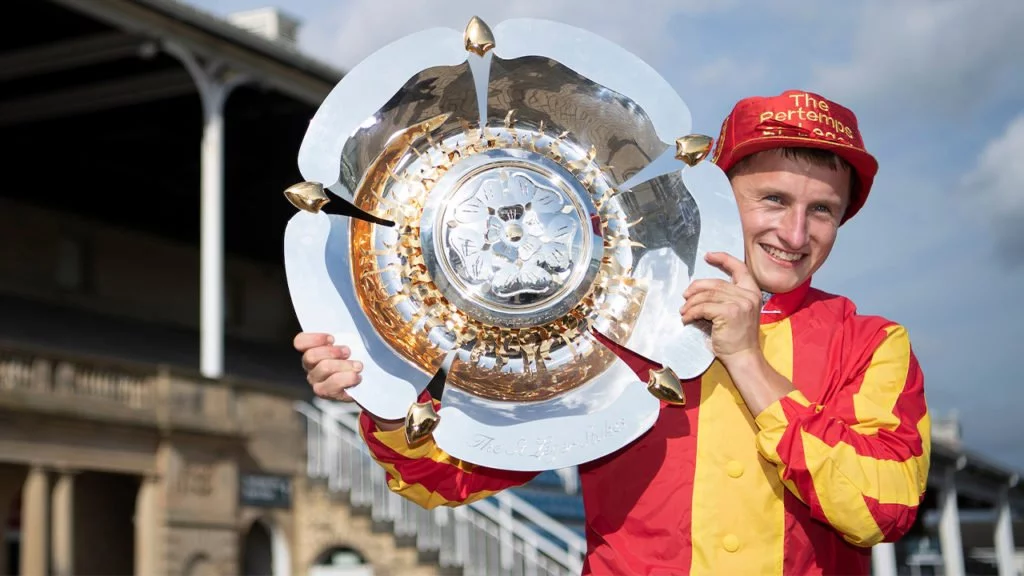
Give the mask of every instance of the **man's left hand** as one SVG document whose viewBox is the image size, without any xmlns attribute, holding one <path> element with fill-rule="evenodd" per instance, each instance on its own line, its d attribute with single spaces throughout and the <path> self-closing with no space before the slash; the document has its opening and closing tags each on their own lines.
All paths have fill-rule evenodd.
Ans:
<svg viewBox="0 0 1024 576">
<path fill-rule="evenodd" d="M 760 314 L 762 305 L 761 291 L 744 263 L 731 255 L 719 252 L 713 252 L 706 255 L 706 262 L 719 268 L 731 276 L 732 282 L 716 279 L 704 279 L 693 281 L 683 294 L 686 301 L 680 312 L 683 322 L 688 324 L 701 319 L 709 320 L 713 326 L 711 335 L 714 354 L 728 367 L 729 360 L 748 352 L 760 352 L 759 335 Z"/>
</svg>

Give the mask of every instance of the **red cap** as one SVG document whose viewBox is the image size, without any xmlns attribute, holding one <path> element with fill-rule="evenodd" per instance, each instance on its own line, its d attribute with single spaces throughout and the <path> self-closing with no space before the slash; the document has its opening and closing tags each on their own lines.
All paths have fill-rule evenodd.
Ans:
<svg viewBox="0 0 1024 576">
<path fill-rule="evenodd" d="M 845 107 L 811 92 L 791 90 L 774 97 L 750 97 L 738 102 L 723 123 L 712 159 L 726 173 L 740 160 L 755 153 L 774 148 L 791 147 L 806 147 L 830 150 L 849 162 L 857 174 L 857 188 L 851 191 L 850 205 L 841 222 L 846 222 L 862 208 L 869 194 L 878 166 L 876 159 L 865 150 L 854 113 Z"/>
</svg>

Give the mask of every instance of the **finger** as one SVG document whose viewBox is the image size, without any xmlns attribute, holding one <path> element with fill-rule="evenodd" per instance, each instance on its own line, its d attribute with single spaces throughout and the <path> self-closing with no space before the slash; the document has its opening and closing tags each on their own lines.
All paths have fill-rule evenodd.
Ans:
<svg viewBox="0 0 1024 576">
<path fill-rule="evenodd" d="M 680 310 L 680 314 L 685 315 L 690 310 L 699 305 L 714 301 L 717 298 L 716 291 L 712 290 L 699 292 L 688 298 Z"/>
<path fill-rule="evenodd" d="M 720 279 L 699 279 L 690 283 L 690 284 L 684 292 L 682 297 L 687 298 L 699 292 L 713 290 L 732 285 L 729 283 Z"/>
<path fill-rule="evenodd" d="M 296 350 L 300 352 L 304 352 L 312 348 L 322 346 L 328 346 L 333 344 L 333 336 L 323 333 L 301 332 L 294 337 L 293 345 Z"/>
<path fill-rule="evenodd" d="M 682 320 L 684 324 L 689 324 L 701 320 L 713 321 L 717 318 L 727 314 L 732 305 L 714 302 L 705 302 L 688 309 L 686 313 L 682 315 Z"/>
<path fill-rule="evenodd" d="M 320 362 L 329 359 L 340 359 L 344 360 L 350 358 L 351 350 L 346 346 L 342 345 L 340 346 L 321 346 L 310 349 L 305 352 L 302 357 L 302 365 L 304 370 L 308 372 Z"/>
<path fill-rule="evenodd" d="M 695 305 L 709 302 L 726 303 L 733 303 L 745 310 L 749 308 L 753 303 L 751 292 L 734 285 L 727 283 L 723 283 L 712 288 L 701 291 L 687 298 L 681 310 L 683 312 Z"/>
<path fill-rule="evenodd" d="M 705 257 L 706 261 L 710 264 L 719 268 L 729 274 L 735 284 L 750 291 L 760 292 L 760 289 L 744 262 L 727 253 L 721 252 L 709 252 Z"/>
<path fill-rule="evenodd" d="M 318 396 L 348 402 L 353 400 L 346 391 L 347 389 L 357 385 L 362 381 L 361 375 L 355 372 L 348 371 L 333 374 L 326 380 L 314 386 L 314 391 Z"/>
<path fill-rule="evenodd" d="M 308 372 L 307 380 L 314 385 L 326 381 L 334 374 L 344 372 L 359 373 L 362 369 L 362 363 L 358 361 L 334 359 L 330 359 L 321 361 Z"/>
</svg>

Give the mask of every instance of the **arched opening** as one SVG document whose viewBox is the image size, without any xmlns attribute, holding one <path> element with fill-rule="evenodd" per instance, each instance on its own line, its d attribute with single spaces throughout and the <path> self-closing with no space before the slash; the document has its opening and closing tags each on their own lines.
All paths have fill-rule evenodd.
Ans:
<svg viewBox="0 0 1024 576">
<path fill-rule="evenodd" d="M 246 576 L 285 576 L 290 573 L 290 556 L 286 539 L 279 527 L 271 521 L 264 519 L 258 519 L 250 525 L 243 542 L 242 549 L 242 573 Z"/>
<path fill-rule="evenodd" d="M 256 521 L 251 524 L 243 545 L 243 575 L 248 576 L 273 576 L 273 561 L 272 544 L 270 532 L 262 522 Z"/>
<path fill-rule="evenodd" d="M 335 546 L 325 550 L 319 554 L 309 572 L 309 576 L 373 576 L 372 567 L 358 551 L 346 546 Z"/>
</svg>

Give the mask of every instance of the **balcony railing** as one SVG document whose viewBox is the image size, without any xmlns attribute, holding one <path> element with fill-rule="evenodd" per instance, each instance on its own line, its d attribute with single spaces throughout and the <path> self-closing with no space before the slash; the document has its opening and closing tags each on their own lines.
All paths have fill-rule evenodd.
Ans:
<svg viewBox="0 0 1024 576">
<path fill-rule="evenodd" d="M 582 537 L 509 491 L 460 507 L 428 510 L 388 490 L 384 471 L 371 457 L 358 432 L 357 415 L 340 406 L 316 400 L 316 406 L 299 401 L 295 407 L 307 419 L 307 475 L 312 478 L 325 480 L 329 489 L 344 495 L 353 507 L 369 510 L 373 520 L 392 523 L 395 537 L 412 538 L 419 551 L 437 555 L 442 568 L 461 569 L 463 575 L 510 576 L 566 576 L 580 573 L 586 546 Z"/>
<path fill-rule="evenodd" d="M 22 411 L 166 429 L 180 429 L 212 434 L 235 435 L 245 433 L 245 411 L 252 406 L 264 411 L 269 409 L 264 397 L 278 397 L 287 417 L 294 418 L 290 402 L 300 395 L 280 388 L 270 391 L 265 384 L 229 379 L 213 380 L 179 369 L 158 365 L 72 354 L 0 341 L 0 407 Z"/>
</svg>

